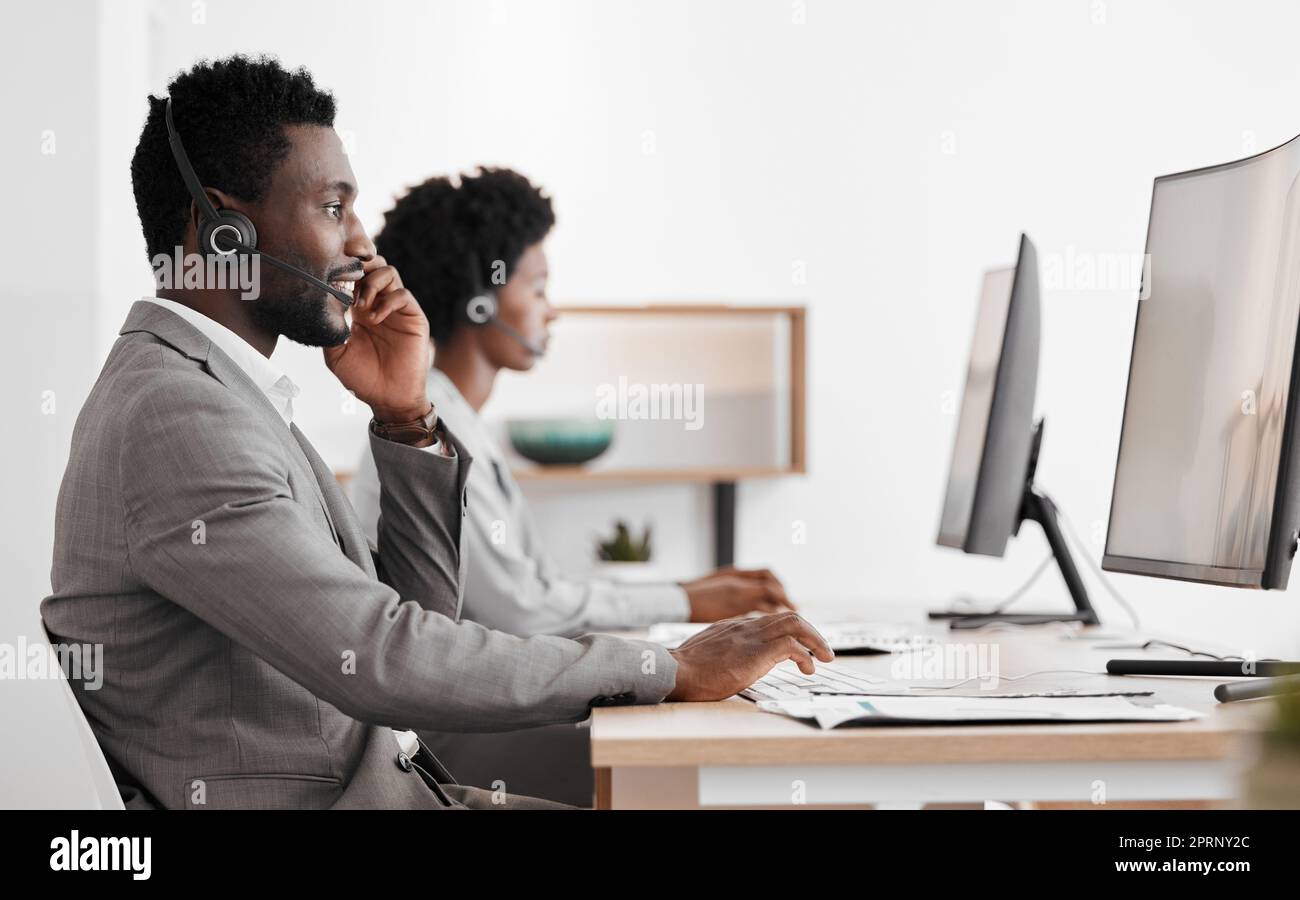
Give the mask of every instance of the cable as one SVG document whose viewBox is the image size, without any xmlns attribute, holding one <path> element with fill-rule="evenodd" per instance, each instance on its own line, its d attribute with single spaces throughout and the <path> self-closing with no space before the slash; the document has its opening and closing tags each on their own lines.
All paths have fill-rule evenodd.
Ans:
<svg viewBox="0 0 1300 900">
<path fill-rule="evenodd" d="M 1218 655 L 1208 651 L 1199 650 L 1159 639 L 1151 639 L 1139 645 L 1133 645 L 1132 649 L 1146 650 L 1158 646 L 1162 646 L 1181 651 L 1194 656 L 1205 656 L 1217 661 L 1248 661 L 1246 657 L 1238 655 Z M 1254 662 L 1272 662 L 1281 661 L 1276 657 L 1249 659 Z M 1120 649 L 1123 647 L 1115 647 L 1111 649 Z"/>
<path fill-rule="evenodd" d="M 1077 550 L 1084 558 L 1097 577 L 1112 597 L 1125 611 L 1132 621 L 1134 630 L 1140 630 L 1140 619 L 1136 611 L 1128 601 L 1120 595 L 1107 578 L 1078 534 L 1068 514 L 1058 508 L 1059 518 L 1065 523 L 1068 536 L 1073 540 Z"/>
<path fill-rule="evenodd" d="M 1134 630 L 1141 630 L 1140 618 L 1134 608 L 1114 587 L 1098 565 L 1085 544 L 1079 536 L 1072 521 L 1064 511 L 1057 507 L 1060 520 L 1064 522 L 1068 536 L 1072 541 L 1077 552 L 1085 559 L 1089 566 L 1110 595 L 1124 610 L 1132 621 Z M 966 605 L 972 608 L 972 615 L 995 615 L 1003 612 L 1027 593 L 1055 559 L 1050 552 L 1039 564 L 1025 581 L 1010 594 L 989 610 L 979 610 L 975 602 L 968 598 L 959 598 L 953 605 Z"/>
<path fill-rule="evenodd" d="M 1049 553 L 1040 563 L 1026 581 L 991 610 L 992 614 L 1000 613 L 1021 597 L 1033 586 L 1054 560 L 1053 554 Z"/>
<path fill-rule="evenodd" d="M 1017 681 L 1037 675 L 1050 674 L 1060 674 L 1071 673 L 1089 675 L 1105 675 L 1109 674 L 1103 671 L 1067 669 L 1060 669 L 1056 670 L 1040 670 L 1013 676 L 1009 675 L 1005 676 L 994 673 L 989 673 L 972 676 L 950 685 L 937 686 L 917 685 L 909 685 L 909 690 L 947 690 L 958 687 L 971 681 L 980 680 L 990 677 L 996 678 L 1000 681 Z"/>
<path fill-rule="evenodd" d="M 966 606 L 972 610 L 971 615 L 987 615 L 1000 613 L 1026 593 L 1037 581 L 1052 562 L 1054 558 L 1050 552 L 1039 564 L 1022 584 L 990 609 L 981 609 L 975 600 L 969 597 L 960 597 L 953 600 L 954 607 Z"/>
</svg>

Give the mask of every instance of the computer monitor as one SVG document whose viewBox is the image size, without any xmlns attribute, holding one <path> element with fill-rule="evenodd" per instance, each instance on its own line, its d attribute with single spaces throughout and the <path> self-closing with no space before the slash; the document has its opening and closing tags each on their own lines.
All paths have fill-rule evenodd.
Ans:
<svg viewBox="0 0 1300 900">
<path fill-rule="evenodd" d="M 1300 136 L 1276 148 L 1236 162 L 1160 177 L 1154 182 L 1147 238 L 1142 293 L 1139 301 L 1103 565 L 1108 570 L 1242 587 L 1285 589 L 1300 528 L 1295 437 L 1296 341 L 1300 304 Z"/>
<path fill-rule="evenodd" d="M 1053 621 L 1099 622 L 1058 525 L 1055 504 L 1032 485 L 1043 424 L 1034 420 L 1040 330 L 1039 289 L 1036 250 L 1027 236 L 1021 235 L 1016 266 L 987 272 L 982 286 L 937 543 L 973 554 L 1002 557 L 1008 541 L 1027 518 L 1042 525 L 1075 605 L 1075 612 L 974 614 L 958 611 L 930 613 L 933 618 L 951 618 L 955 627 L 974 627 L 994 621 L 1010 621 L 1025 624 Z"/>
</svg>

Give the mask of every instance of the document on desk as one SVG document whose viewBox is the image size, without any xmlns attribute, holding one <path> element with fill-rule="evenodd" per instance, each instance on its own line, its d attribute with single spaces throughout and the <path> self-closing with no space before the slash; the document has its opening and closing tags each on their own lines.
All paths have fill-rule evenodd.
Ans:
<svg viewBox="0 0 1300 900">
<path fill-rule="evenodd" d="M 1123 697 L 1016 698 L 994 697 L 846 697 L 818 696 L 804 699 L 762 700 L 757 703 L 762 710 L 812 722 L 824 729 L 855 726 L 1051 723 L 1130 721 L 1184 721 L 1202 718 L 1204 714 L 1188 709 L 1165 704 L 1139 705 Z"/>
</svg>

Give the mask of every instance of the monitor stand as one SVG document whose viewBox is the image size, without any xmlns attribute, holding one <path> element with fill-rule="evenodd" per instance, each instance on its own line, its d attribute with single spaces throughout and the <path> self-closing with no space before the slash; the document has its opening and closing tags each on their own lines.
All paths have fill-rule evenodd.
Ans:
<svg viewBox="0 0 1300 900">
<path fill-rule="evenodd" d="M 1020 516 L 1015 531 L 1017 535 L 1023 521 L 1034 521 L 1040 525 L 1075 606 L 1075 612 L 995 612 L 981 613 L 964 610 L 930 611 L 929 619 L 948 619 L 952 629 L 970 629 L 996 623 L 1028 625 L 1062 622 L 1078 622 L 1089 625 L 1099 625 L 1100 620 L 1090 601 L 1085 587 L 1060 527 L 1056 506 L 1050 498 L 1033 485 L 1044 421 L 1040 420 L 1035 425 L 1029 470 L 1021 503 Z"/>
</svg>

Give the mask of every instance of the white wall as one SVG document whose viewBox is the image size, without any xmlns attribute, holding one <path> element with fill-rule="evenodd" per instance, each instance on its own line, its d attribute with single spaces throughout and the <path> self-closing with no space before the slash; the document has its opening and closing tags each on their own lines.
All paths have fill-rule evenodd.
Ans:
<svg viewBox="0 0 1300 900">
<path fill-rule="evenodd" d="M 133 247 L 141 244 L 134 220 L 123 226 L 119 203 L 130 198 L 124 125 L 132 144 L 140 123 L 113 117 L 113 106 L 102 101 L 99 91 L 126 84 L 137 95 L 144 83 L 133 52 L 144 35 L 128 3 L 109 17 L 84 0 L 53 5 L 13 4 L 4 11 L 9 40 L 0 64 L 0 80 L 5 85 L 0 163 L 3 170 L 7 213 L 0 222 L 0 241 L 9 259 L 0 291 L 5 316 L 0 364 L 0 473 L 4 515 L 0 523 L 0 565 L 4 574 L 0 601 L 0 641 L 9 651 L 44 640 L 37 607 L 48 590 L 55 501 L 76 415 L 102 362 L 102 348 L 118 323 L 105 321 L 102 309 L 116 288 L 103 261 L 125 234 Z M 68 688 L 53 680 L 0 681 L 0 721 L 5 723 L 0 768 L 0 806 L 85 807 L 95 795 L 93 771 L 84 756 Z"/>
<path fill-rule="evenodd" d="M 550 244 L 554 297 L 577 302 L 628 300 L 804 301 L 810 308 L 810 475 L 741 485 L 739 562 L 772 565 L 798 597 L 869 611 L 879 602 L 934 605 L 959 592 L 996 598 L 1017 585 L 1046 551 L 1032 525 L 998 562 L 936 549 L 934 537 L 955 422 L 945 403 L 960 389 L 980 272 L 1012 261 L 1021 229 L 1033 236 L 1042 258 L 1141 253 L 1153 175 L 1236 158 L 1300 132 L 1293 47 L 1300 11 L 1265 2 L 866 3 L 775 0 L 712 2 L 247 2 L 114 2 L 103 27 L 130 48 L 54 67 L 29 52 L 35 71 L 5 77 L 22 85 L 19 141 L 57 110 L 88 106 L 96 81 L 111 76 L 122 91 L 97 88 L 102 145 L 69 169 L 97 187 L 96 230 L 74 215 L 75 201 L 32 154 L 17 156 L 23 214 L 42 226 L 5 242 L 49 255 L 53 233 L 70 220 L 104 253 L 95 264 L 62 254 L 57 297 L 42 300 L 40 275 L 8 284 L 26 334 L 5 368 L 20 406 L 48 382 L 84 391 L 132 298 L 150 288 L 125 168 L 144 111 L 143 90 L 163 91 L 168 75 L 199 57 L 267 50 L 308 68 L 339 97 L 339 128 L 352 144 L 364 219 L 376 228 L 396 192 L 427 176 L 486 162 L 516 166 L 554 193 L 560 222 Z M 1039 404 L 1049 421 L 1039 478 L 1086 536 L 1099 538 L 1107 513 L 1135 307 L 1135 290 L 1046 290 Z M 579 496 L 536 490 L 537 511 L 560 557 L 577 565 L 596 531 L 617 514 L 654 521 L 665 561 L 685 574 L 708 562 L 708 496 L 698 487 L 603 489 Z M 1151 627 L 1233 642 L 1263 654 L 1300 654 L 1300 614 L 1289 597 L 1112 575 Z M 29 442 L 6 441 L 6 496 L 20 498 L 22 517 L 7 517 L 3 544 L 23 600 L 38 593 L 49 555 L 49 521 L 71 421 L 62 411 L 34 457 Z M 299 415 L 331 463 L 349 467 L 362 438 L 363 413 L 343 419 L 340 394 L 314 351 L 285 346 L 276 356 L 306 390 Z M 1031 605 L 1066 602 L 1056 577 L 1049 572 Z M 1102 614 L 1120 623 L 1123 614 L 1096 588 Z M 793 522 L 806 523 L 807 543 L 792 542 Z M 52 351 L 44 326 L 66 327 Z M 58 13 L 26 12 L 34 27 Z M 13 412 L 19 435 L 34 426 Z"/>
</svg>

